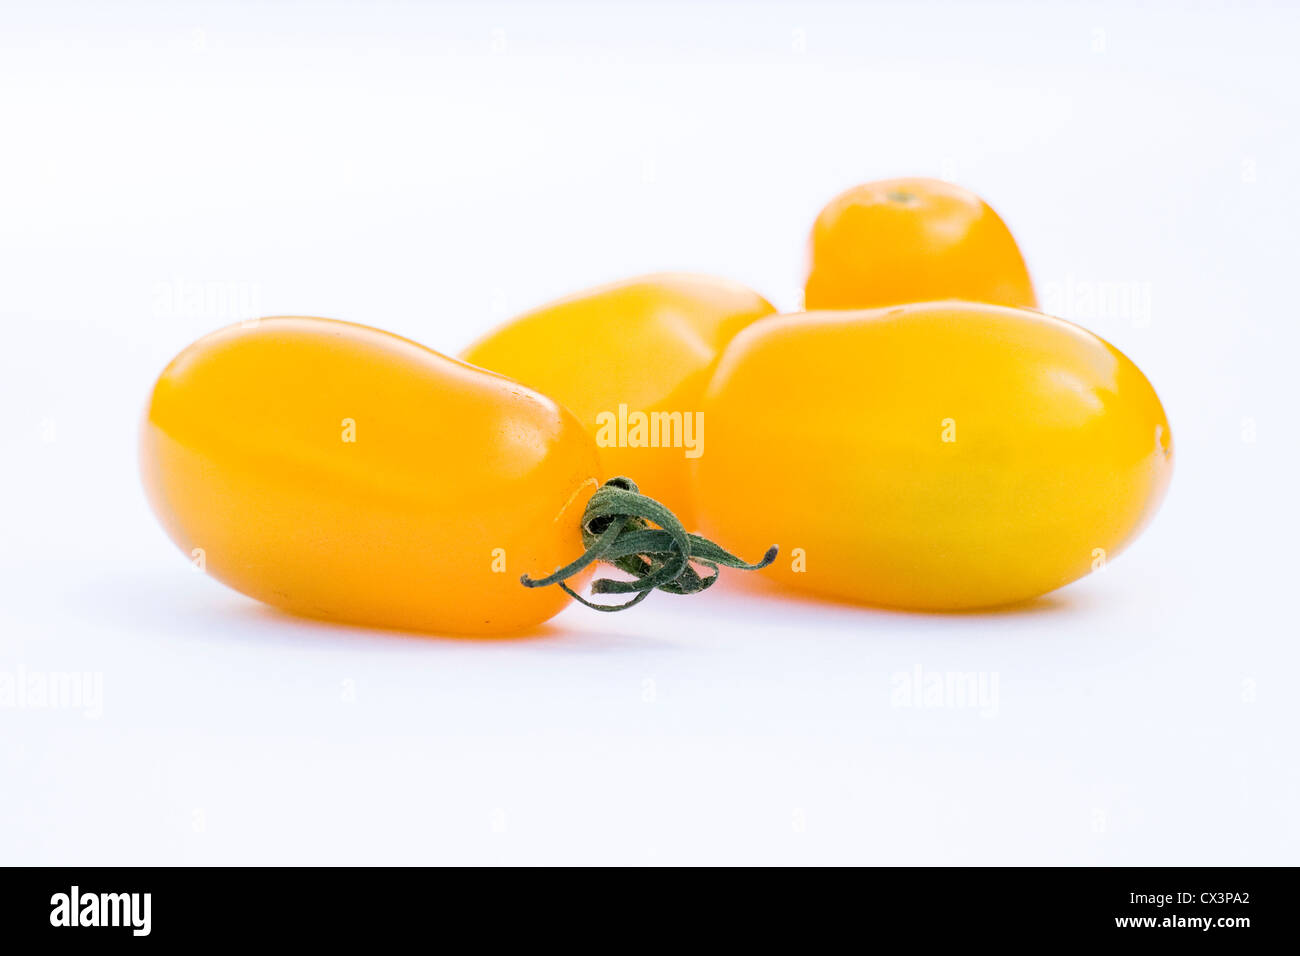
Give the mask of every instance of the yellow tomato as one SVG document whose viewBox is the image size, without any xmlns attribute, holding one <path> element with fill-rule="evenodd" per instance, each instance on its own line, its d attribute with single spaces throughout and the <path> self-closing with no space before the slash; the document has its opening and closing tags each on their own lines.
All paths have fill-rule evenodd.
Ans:
<svg viewBox="0 0 1300 956">
<path fill-rule="evenodd" d="M 583 551 L 579 524 L 586 502 L 598 488 L 599 465 L 594 444 L 571 413 L 526 388 L 373 328 L 317 318 L 280 317 L 218 331 L 187 348 L 163 372 L 152 393 L 142 432 L 142 471 L 151 504 L 176 545 L 215 578 L 254 598 L 303 615 L 397 628 L 482 634 L 520 630 L 547 620 L 569 600 L 556 588 L 530 589 L 520 586 L 521 573 L 546 574 Z"/>
<path fill-rule="evenodd" d="M 954 299 L 1021 307 L 1036 307 L 1036 297 L 1025 263 L 1013 237 L 998 215 L 974 193 L 946 182 L 910 178 L 874 182 L 852 188 L 833 199 L 819 214 L 811 233 L 805 295 L 805 309 L 862 309 L 912 302 Z"/>
<path fill-rule="evenodd" d="M 766 571 L 788 585 L 854 601 L 911 609 L 952 610 L 1014 603 L 1060 587 L 1105 563 L 1131 541 L 1157 508 L 1173 470 L 1172 438 L 1162 405 L 1142 372 L 1114 347 L 1075 325 L 1028 310 L 942 301 L 864 312 L 816 312 L 770 319 L 739 334 L 726 352 L 703 402 L 711 433 L 708 450 L 695 464 L 695 493 L 705 529 L 743 550 L 778 541 L 786 555 Z"/>
<path fill-rule="evenodd" d="M 665 274 L 627 280 L 571 296 L 517 317 L 468 348 L 462 356 L 466 361 L 509 376 L 549 396 L 572 410 L 599 445 L 603 475 L 633 477 L 646 495 L 666 503 L 689 528 L 696 522 L 690 510 L 688 464 L 707 447 L 699 401 L 723 348 L 739 331 L 775 310 L 765 299 L 739 284 L 704 276 Z"/>
</svg>

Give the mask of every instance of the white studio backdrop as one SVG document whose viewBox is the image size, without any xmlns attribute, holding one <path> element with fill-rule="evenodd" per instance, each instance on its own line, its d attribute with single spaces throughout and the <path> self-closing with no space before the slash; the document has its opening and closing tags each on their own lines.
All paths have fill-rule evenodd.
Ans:
<svg viewBox="0 0 1300 956">
<path fill-rule="evenodd" d="M 0 695 L 0 863 L 574 862 L 1295 864 L 1300 846 L 1296 676 L 1296 297 L 1300 11 L 1286 4 L 666 3 L 30 4 L 0 6 L 0 387 L 6 424 L 0 492 L 0 690 L 35 675 L 88 674 L 85 706 L 44 708 Z M 149 514 L 136 476 L 136 427 L 155 375 L 190 340 L 252 312 L 326 315 L 384 327 L 450 353 L 513 313 L 601 281 L 668 268 L 717 273 L 748 283 L 786 310 L 798 308 L 805 235 L 818 208 L 843 187 L 896 174 L 950 178 L 986 196 L 1019 237 L 1047 310 L 1080 321 L 1131 355 L 1156 385 L 1170 416 L 1179 458 L 1169 496 L 1146 535 L 1103 572 L 1013 612 L 928 617 L 821 603 L 733 582 L 686 602 L 659 595 L 625 616 L 570 609 L 529 640 L 480 642 L 332 627 L 276 614 L 192 571 Z M 909 700 L 906 690 L 933 680 L 973 680 L 973 699 Z"/>
</svg>

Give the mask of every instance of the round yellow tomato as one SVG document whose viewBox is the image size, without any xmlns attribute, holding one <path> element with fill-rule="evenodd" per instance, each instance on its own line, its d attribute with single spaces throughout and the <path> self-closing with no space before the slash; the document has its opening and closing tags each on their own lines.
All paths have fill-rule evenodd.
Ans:
<svg viewBox="0 0 1300 956">
<path fill-rule="evenodd" d="M 868 183 L 852 188 L 833 199 L 816 218 L 809 242 L 809 265 L 805 288 L 805 309 L 871 309 L 901 303 L 954 299 L 1021 307 L 1036 307 L 1036 298 L 1026 265 L 1013 237 L 998 215 L 973 192 L 948 183 L 918 177 Z"/>
<path fill-rule="evenodd" d="M 1139 368 L 1112 346 L 1073 324 L 1024 309 L 941 301 L 863 312 L 818 312 L 773 318 L 740 333 L 724 355 L 702 404 L 710 427 L 709 447 L 694 466 L 697 503 L 705 530 L 743 550 L 778 541 L 785 555 L 765 572 L 792 586 L 851 601 L 910 609 L 953 610 L 1016 603 L 1062 586 L 1104 564 L 1130 542 L 1158 507 L 1173 469 L 1172 437 L 1162 404 Z"/>
<path fill-rule="evenodd" d="M 696 522 L 690 510 L 688 462 L 708 448 L 699 401 L 723 348 L 739 331 L 775 310 L 766 300 L 740 284 L 704 276 L 665 274 L 632 279 L 586 291 L 536 309 L 512 320 L 463 351 L 464 360 L 515 379 L 547 395 L 572 410 L 598 444 L 604 476 L 630 475 L 647 496 L 664 502 L 691 528 Z"/>
<path fill-rule="evenodd" d="M 553 401 L 505 378 L 482 371 L 375 328 L 316 318 L 280 317 L 217 331 L 184 350 L 163 372 L 152 393 L 142 431 L 142 471 L 149 499 L 172 540 L 205 571 L 242 593 L 298 614 L 396 628 L 482 634 L 520 630 L 549 619 L 569 602 L 562 590 L 522 588 L 521 573 L 546 574 L 583 551 L 580 519 L 601 473 L 595 447 L 577 420 Z"/>
</svg>

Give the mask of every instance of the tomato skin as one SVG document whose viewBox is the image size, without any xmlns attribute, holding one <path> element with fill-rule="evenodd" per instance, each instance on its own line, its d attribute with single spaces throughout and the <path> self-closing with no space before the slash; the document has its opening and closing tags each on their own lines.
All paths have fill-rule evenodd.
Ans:
<svg viewBox="0 0 1300 956">
<path fill-rule="evenodd" d="M 1117 554 L 1155 513 L 1173 470 L 1172 439 L 1163 407 L 1142 372 L 1117 349 L 1075 325 L 1027 310 L 946 301 L 863 312 L 823 312 L 779 317 L 740 333 L 725 354 L 703 403 L 711 431 L 709 450 L 695 465 L 695 487 L 705 532 L 743 550 L 776 540 L 784 556 L 764 572 L 793 587 L 863 603 L 919 610 L 955 610 L 1013 604 L 1067 584 Z M 806 571 L 794 570 L 802 548 Z"/>
<path fill-rule="evenodd" d="M 153 390 L 141 433 L 142 474 L 150 502 L 174 542 L 219 580 L 251 597 L 299 614 L 374 626 L 471 634 L 508 633 L 540 624 L 561 610 L 569 599 L 556 588 L 528 590 L 519 583 L 521 573 L 545 574 L 581 552 L 580 515 L 597 484 L 598 464 L 594 445 L 571 414 L 527 388 L 376 329 L 320 318 L 279 317 L 219 330 L 188 347 L 164 370 Z"/>
<path fill-rule="evenodd" d="M 1011 233 L 996 212 L 971 191 L 945 182 L 916 178 L 902 178 L 869 183 L 849 189 L 832 200 L 817 217 L 809 241 L 809 264 L 805 287 L 806 310 L 874 308 L 904 303 L 956 299 L 1020 307 L 1036 307 L 1037 300 L 1025 262 Z"/>
<path fill-rule="evenodd" d="M 630 447 L 607 443 L 610 432 L 601 428 L 624 404 L 630 412 L 665 412 L 696 416 L 701 397 L 723 348 L 742 328 L 776 311 L 765 299 L 740 284 L 712 277 L 682 274 L 658 274 L 631 279 L 588 290 L 525 313 L 482 338 L 463 352 L 463 360 L 511 377 L 551 397 L 571 410 L 598 442 L 604 478 L 625 475 L 635 480 L 642 492 L 670 507 L 688 528 L 695 525 L 689 486 L 689 460 L 684 447 Z M 707 434 L 699 446 L 707 449 Z"/>
</svg>

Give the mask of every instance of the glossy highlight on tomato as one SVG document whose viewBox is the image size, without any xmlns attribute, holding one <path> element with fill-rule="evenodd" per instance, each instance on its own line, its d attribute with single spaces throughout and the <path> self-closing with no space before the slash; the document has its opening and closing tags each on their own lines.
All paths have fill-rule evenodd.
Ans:
<svg viewBox="0 0 1300 956">
<path fill-rule="evenodd" d="M 818 215 L 810 235 L 804 307 L 809 310 L 874 308 L 904 303 L 956 299 L 1019 307 L 1035 307 L 1038 301 L 1025 263 L 1013 236 L 996 212 L 975 193 L 950 183 L 922 178 L 901 178 L 863 184 L 837 195 Z"/>
<path fill-rule="evenodd" d="M 531 589 L 520 586 L 521 573 L 547 573 L 583 551 L 579 519 L 601 476 L 595 446 L 576 418 L 551 400 L 517 383 L 373 328 L 320 318 L 278 317 L 216 331 L 183 351 L 167 366 L 153 389 L 141 432 L 141 468 L 149 500 L 174 543 L 208 573 L 244 594 L 295 613 L 334 620 L 414 630 L 490 635 L 527 629 L 555 615 L 570 599 L 557 588 Z"/>
<path fill-rule="evenodd" d="M 918 610 L 957 610 L 1013 604 L 1060 587 L 1103 565 L 1130 543 L 1157 510 L 1173 471 L 1173 440 L 1162 404 L 1142 372 L 1112 345 L 1068 322 L 1028 310 L 958 302 L 938 302 L 859 312 L 817 312 L 773 318 L 743 332 L 731 343 L 703 400 L 711 430 L 709 451 L 694 464 L 695 491 L 704 529 L 742 550 L 777 540 L 785 556 L 763 572 L 792 587 L 855 602 Z"/>
<path fill-rule="evenodd" d="M 626 280 L 579 293 L 531 311 L 501 326 L 466 349 L 461 355 L 466 361 L 508 376 L 542 392 L 571 410 L 598 443 L 604 474 L 633 476 L 644 493 L 670 507 L 689 529 L 697 523 L 691 509 L 688 466 L 691 458 L 706 452 L 708 436 L 699 413 L 701 397 L 723 348 L 739 331 L 776 310 L 770 303 L 743 285 L 706 275 L 657 274 Z M 638 431 L 638 415 L 658 426 Z"/>
</svg>

